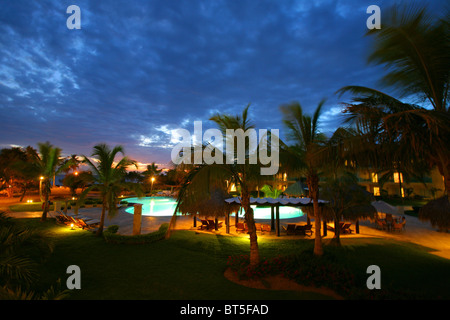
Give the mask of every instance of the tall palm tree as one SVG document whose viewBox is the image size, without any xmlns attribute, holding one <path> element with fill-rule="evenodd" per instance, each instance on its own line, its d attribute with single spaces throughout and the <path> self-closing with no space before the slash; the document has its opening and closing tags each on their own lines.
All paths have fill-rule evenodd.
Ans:
<svg viewBox="0 0 450 320">
<path fill-rule="evenodd" d="M 157 168 L 159 167 L 154 163 L 156 162 L 152 162 L 149 166 L 148 164 L 146 170 L 141 173 L 145 175 L 145 176 L 149 176 L 151 177 L 157 175 L 159 175 L 162 171 L 163 170 Z"/>
<path fill-rule="evenodd" d="M 449 91 L 450 63 L 449 20 L 433 18 L 427 12 L 426 8 L 410 7 L 393 7 L 390 11 L 386 11 L 383 27 L 379 30 L 369 32 L 368 35 L 374 36 L 374 45 L 368 61 L 385 66 L 388 71 L 381 81 L 382 85 L 396 89 L 402 98 L 410 100 L 414 98 L 424 106 L 411 103 L 405 103 L 387 94 L 375 89 L 358 86 L 348 86 L 337 91 L 341 94 L 349 92 L 354 96 L 352 104 L 347 104 L 345 112 L 349 114 L 349 120 L 355 124 L 360 131 L 377 139 L 379 145 L 396 143 L 397 147 L 395 154 L 407 154 L 410 159 L 422 158 L 432 166 L 436 166 L 444 178 L 447 195 L 450 200 L 450 112 L 448 95 Z"/>
<path fill-rule="evenodd" d="M 36 168 L 39 174 L 41 181 L 41 189 L 43 197 L 43 213 L 41 219 L 43 221 L 45 221 L 47 217 L 47 213 L 49 212 L 49 199 L 51 192 L 51 182 L 56 175 L 63 171 L 68 164 L 64 165 L 61 165 L 61 149 L 52 145 L 48 142 L 44 143 L 38 143 L 39 152 L 33 154 L 33 161 Z"/>
<path fill-rule="evenodd" d="M 295 159 L 297 170 L 301 170 L 306 177 L 306 181 L 309 191 L 309 197 L 312 199 L 315 219 L 315 238 L 314 255 L 323 255 L 323 250 L 321 238 L 321 220 L 319 206 L 318 202 L 319 198 L 319 175 L 320 165 L 316 159 L 318 153 L 320 149 L 324 144 L 326 140 L 325 136 L 319 131 L 318 122 L 325 100 L 322 100 L 318 105 L 312 117 L 308 115 L 304 114 L 302 106 L 297 102 L 281 106 L 280 108 L 283 114 L 283 121 L 288 130 L 288 137 L 294 144 L 287 147 L 285 153 L 293 159 Z"/>
<path fill-rule="evenodd" d="M 341 246 L 340 237 L 340 229 L 339 222 L 341 219 L 356 220 L 359 218 L 373 218 L 376 213 L 376 209 L 370 204 L 373 196 L 363 189 L 358 183 L 356 176 L 349 172 L 341 171 L 337 176 L 327 177 L 321 191 L 321 194 L 324 199 L 328 201 L 327 205 L 325 207 L 328 214 L 328 218 L 334 220 L 334 230 L 335 235 L 331 242 L 331 243 Z"/>
<path fill-rule="evenodd" d="M 252 181 L 260 172 L 260 168 L 259 164 L 250 164 L 248 160 L 249 155 L 247 151 L 246 158 L 243 164 L 236 161 L 229 163 L 224 160 L 222 164 L 217 163 L 209 164 L 204 163 L 194 168 L 187 177 L 178 195 L 177 206 L 181 206 L 183 201 L 195 202 L 196 201 L 204 201 L 205 197 L 211 199 L 212 194 L 211 190 L 223 187 L 223 182 L 226 181 L 233 183 L 240 189 L 240 204 L 244 211 L 244 218 L 248 226 L 250 241 L 250 265 L 256 265 L 260 260 L 259 251 L 253 210 L 250 205 L 250 192 L 253 185 Z M 217 114 L 209 119 L 214 121 L 226 137 L 226 129 L 242 129 L 244 132 L 255 127 L 250 122 L 248 115 L 249 104 L 240 115 L 232 116 L 221 114 Z M 249 150 L 247 144 L 245 150 Z M 236 149 L 233 151 L 236 156 Z M 227 150 L 228 154 L 232 150 Z M 222 153 L 223 159 L 226 159 Z M 209 147 L 206 144 L 205 148 Z"/>
<path fill-rule="evenodd" d="M 100 190 L 102 201 L 102 210 L 101 214 L 100 225 L 96 233 L 98 235 L 102 235 L 106 211 L 108 211 L 108 216 L 113 217 L 117 212 L 117 204 L 119 193 L 124 189 L 134 189 L 140 196 L 141 192 L 137 184 L 129 183 L 125 182 L 126 170 L 128 167 L 133 165 L 137 167 L 136 161 L 124 156 L 116 163 L 115 158 L 119 153 L 124 155 L 124 150 L 122 146 L 115 146 L 112 150 L 105 144 L 99 144 L 94 146 L 92 156 L 97 159 L 93 162 L 86 156 L 83 156 L 83 162 L 89 166 L 93 173 L 94 183 L 83 191 L 78 201 L 79 205 L 83 202 L 87 194 L 93 190 Z"/>
</svg>

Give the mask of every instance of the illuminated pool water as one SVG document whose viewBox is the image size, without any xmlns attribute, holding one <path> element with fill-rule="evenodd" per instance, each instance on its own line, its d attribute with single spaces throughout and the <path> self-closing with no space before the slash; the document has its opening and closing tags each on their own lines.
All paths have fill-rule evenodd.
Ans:
<svg viewBox="0 0 450 320">
<path fill-rule="evenodd" d="M 139 203 L 143 204 L 142 209 L 142 214 L 150 216 L 158 216 L 163 217 L 168 216 L 172 216 L 176 206 L 176 202 L 175 199 L 168 197 L 144 197 L 142 198 L 127 198 L 126 201 L 130 203 Z M 304 215 L 301 209 L 285 206 L 280 206 L 280 219 L 296 218 Z M 255 219 L 271 219 L 271 212 L 270 207 L 257 207 L 253 205 L 254 213 Z M 134 212 L 134 207 L 128 207 L 124 210 L 132 215 Z"/>
</svg>

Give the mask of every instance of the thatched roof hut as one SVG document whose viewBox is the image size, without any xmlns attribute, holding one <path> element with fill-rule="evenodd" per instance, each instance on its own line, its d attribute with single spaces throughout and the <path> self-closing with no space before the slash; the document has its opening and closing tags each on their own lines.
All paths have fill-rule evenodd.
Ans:
<svg viewBox="0 0 450 320">
<path fill-rule="evenodd" d="M 206 197 L 199 201 L 193 201 L 188 195 L 180 201 L 178 207 L 177 211 L 185 215 L 197 215 L 207 217 L 223 217 L 229 214 L 237 212 L 241 206 L 238 204 L 229 204 L 224 200 L 229 197 L 222 189 L 216 189 L 209 194 L 209 198 Z"/>
<path fill-rule="evenodd" d="M 450 230 L 450 203 L 447 196 L 444 196 L 438 199 L 430 201 L 419 210 L 419 219 L 422 221 L 429 221 L 433 227 L 435 227 L 442 231 L 446 231 Z"/>
<path fill-rule="evenodd" d="M 297 181 L 286 188 L 283 192 L 285 194 L 291 196 L 302 196 L 306 195 L 305 188 L 305 187 L 301 181 Z"/>
</svg>

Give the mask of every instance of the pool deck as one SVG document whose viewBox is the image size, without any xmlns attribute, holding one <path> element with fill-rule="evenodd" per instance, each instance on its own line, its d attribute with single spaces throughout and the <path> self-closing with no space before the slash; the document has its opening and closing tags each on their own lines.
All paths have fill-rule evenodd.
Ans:
<svg viewBox="0 0 450 320">
<path fill-rule="evenodd" d="M 352 234 L 341 235 L 342 239 L 350 238 L 367 237 L 386 238 L 413 243 L 429 248 L 431 253 L 450 260 L 450 233 L 440 232 L 436 230 L 428 223 L 420 221 L 417 217 L 406 216 L 406 226 L 404 230 L 399 232 L 390 232 L 376 229 L 375 225 L 367 221 L 361 221 L 359 235 L 352 231 Z M 231 223 L 230 234 L 227 234 L 225 226 L 216 231 L 199 231 L 198 228 L 201 224 L 199 221 L 196 228 L 193 227 L 193 217 L 179 216 L 176 220 L 175 230 L 190 230 L 200 232 L 206 232 L 225 236 L 232 235 L 230 236 L 249 237 L 245 234 L 240 234 L 235 232 L 234 223 L 234 218 L 230 219 Z M 119 229 L 118 233 L 126 235 L 132 235 L 134 215 L 126 212 L 122 207 L 113 218 L 105 217 L 105 227 L 112 225 L 118 225 Z M 171 217 L 155 217 L 142 215 L 141 234 L 157 231 L 161 224 L 170 222 Z M 282 231 L 281 236 L 277 236 L 273 233 L 258 234 L 258 238 L 275 239 L 298 239 L 303 237 L 313 239 L 314 235 L 311 237 L 294 235 L 288 236 Z M 97 207 L 91 208 L 83 208 L 79 209 L 79 214 L 100 220 L 101 208 Z M 42 212 L 7 212 L 8 215 L 17 218 L 27 218 L 40 217 Z M 306 216 L 297 218 L 280 220 L 282 226 L 291 223 L 306 223 Z M 335 233 L 328 231 L 326 237 L 323 237 L 324 241 L 333 237 Z M 270 224 L 270 220 L 257 220 L 256 222 L 266 223 Z M 55 212 L 50 212 L 49 217 L 55 216 Z M 351 228 L 354 230 L 354 224 Z M 314 222 L 313 227 L 314 232 Z"/>
</svg>

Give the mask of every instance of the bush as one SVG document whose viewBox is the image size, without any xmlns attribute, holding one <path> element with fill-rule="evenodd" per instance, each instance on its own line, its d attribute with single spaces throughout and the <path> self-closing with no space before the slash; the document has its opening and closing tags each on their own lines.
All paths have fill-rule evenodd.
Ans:
<svg viewBox="0 0 450 320">
<path fill-rule="evenodd" d="M 334 262 L 333 259 L 326 256 L 318 257 L 309 252 L 304 252 L 297 255 L 283 256 L 279 256 L 272 259 L 262 260 L 257 266 L 249 266 L 249 257 L 245 255 L 229 257 L 227 264 L 237 275 L 241 279 L 257 279 L 271 275 L 281 275 L 302 285 L 318 287 L 325 287 L 334 290 L 340 294 L 348 294 L 355 285 L 353 274 L 343 267 Z"/>
<path fill-rule="evenodd" d="M 338 263 L 333 254 L 327 253 L 320 257 L 315 256 L 312 252 L 306 251 L 296 255 L 284 256 L 279 256 L 272 259 L 261 260 L 258 265 L 251 267 L 248 255 L 228 256 L 227 266 L 242 280 L 259 279 L 271 275 L 280 275 L 302 285 L 308 286 L 328 288 L 347 299 L 381 300 L 422 299 L 421 293 L 413 292 L 409 290 L 399 289 L 392 286 L 384 287 L 383 290 L 370 290 L 362 284 L 358 283 L 354 276 L 354 274 L 341 263 Z"/>
<path fill-rule="evenodd" d="M 108 227 L 106 231 L 107 232 L 109 232 L 113 234 L 117 233 L 117 232 L 119 228 L 119 226 L 117 225 L 112 225 Z"/>
<path fill-rule="evenodd" d="M 124 244 L 145 244 L 150 243 L 164 239 L 166 233 L 170 224 L 165 223 L 160 226 L 159 230 L 151 233 L 138 235 L 121 235 L 112 231 L 116 228 L 108 229 L 113 226 L 107 227 L 109 228 L 102 233 L 107 243 Z M 117 232 L 117 228 L 115 231 Z"/>
</svg>

